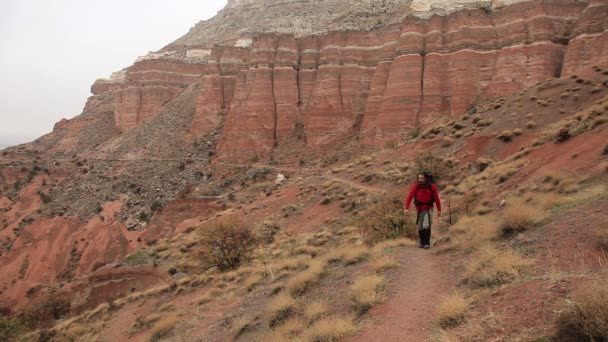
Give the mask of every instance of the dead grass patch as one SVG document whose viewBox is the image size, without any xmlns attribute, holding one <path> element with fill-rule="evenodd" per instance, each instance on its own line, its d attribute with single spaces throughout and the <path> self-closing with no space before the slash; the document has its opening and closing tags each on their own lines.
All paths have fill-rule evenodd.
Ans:
<svg viewBox="0 0 608 342">
<path fill-rule="evenodd" d="M 291 278 L 287 282 L 286 286 L 290 293 L 294 295 L 302 295 L 307 289 L 310 285 L 318 281 L 322 276 L 327 266 L 326 262 L 322 260 L 313 260 L 307 270 L 302 271 Z"/>
<path fill-rule="evenodd" d="M 572 293 L 570 300 L 567 303 L 567 308 L 560 316 L 560 323 L 586 336 L 593 341 L 602 341 L 608 339 L 608 288 L 605 281 L 599 281 L 582 286 Z"/>
<path fill-rule="evenodd" d="M 376 273 L 382 273 L 389 269 L 391 269 L 399 267 L 399 263 L 392 256 L 388 255 L 383 255 L 373 260 L 372 265 L 373 268 Z"/>
<path fill-rule="evenodd" d="M 473 255 L 470 261 L 466 266 L 464 274 L 463 282 L 468 284 L 474 288 L 492 287 L 499 286 L 509 283 L 525 274 L 525 270 L 531 263 L 511 250 L 499 250 L 490 245 L 485 245 Z"/>
<path fill-rule="evenodd" d="M 442 328 L 446 328 L 453 327 L 462 323 L 465 319 L 465 314 L 468 308 L 467 302 L 463 296 L 458 293 L 456 293 L 449 296 L 443 298 L 437 308 L 436 313 L 437 320 L 439 324 Z"/>
<path fill-rule="evenodd" d="M 355 309 L 359 314 L 363 314 L 369 310 L 374 305 L 381 302 L 382 298 L 382 293 L 384 289 L 385 285 L 384 277 L 380 275 L 371 275 L 358 278 L 351 287 L 353 304 Z"/>
<path fill-rule="evenodd" d="M 524 202 L 524 201 L 518 199 L 510 203 L 501 216 L 500 229 L 503 235 L 507 235 L 516 232 L 524 231 L 537 224 L 544 219 L 545 213 L 530 204 Z"/>
<path fill-rule="evenodd" d="M 328 305 L 325 301 L 317 299 L 309 303 L 306 307 L 304 311 L 305 316 L 310 323 L 314 322 L 320 319 L 329 313 L 330 310 Z"/>
<path fill-rule="evenodd" d="M 290 294 L 286 292 L 282 292 L 272 299 L 272 300 L 266 308 L 266 314 L 268 318 L 270 328 L 273 328 L 279 325 L 288 318 L 294 313 L 296 303 L 294 298 Z"/>
<path fill-rule="evenodd" d="M 197 300 L 197 304 L 202 305 L 212 301 L 220 297 L 223 293 L 221 289 L 217 288 L 213 288 L 209 290 Z"/>
<path fill-rule="evenodd" d="M 335 342 L 345 337 L 354 333 L 357 329 L 353 322 L 354 322 L 354 317 L 350 316 L 331 316 L 322 319 L 314 323 L 305 333 L 305 339 L 312 342 Z"/>
<path fill-rule="evenodd" d="M 172 315 L 159 320 L 155 323 L 151 330 L 150 335 L 148 341 L 153 342 L 158 341 L 165 336 L 171 332 L 175 327 L 178 320 L 178 316 Z"/>
</svg>

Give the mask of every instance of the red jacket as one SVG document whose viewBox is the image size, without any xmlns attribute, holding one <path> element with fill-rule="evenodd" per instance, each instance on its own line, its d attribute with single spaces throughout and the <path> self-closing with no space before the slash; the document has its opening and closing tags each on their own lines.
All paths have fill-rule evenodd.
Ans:
<svg viewBox="0 0 608 342">
<path fill-rule="evenodd" d="M 425 186 L 418 189 L 420 183 L 416 182 L 412 187 L 410 192 L 405 202 L 405 209 L 409 209 L 411 202 L 416 195 L 417 200 L 421 202 L 429 202 L 434 199 L 437 210 L 441 213 L 441 204 L 436 184 L 431 184 L 431 186 Z M 418 212 L 427 211 L 433 208 L 433 205 L 421 204 L 421 205 L 416 206 Z"/>
</svg>

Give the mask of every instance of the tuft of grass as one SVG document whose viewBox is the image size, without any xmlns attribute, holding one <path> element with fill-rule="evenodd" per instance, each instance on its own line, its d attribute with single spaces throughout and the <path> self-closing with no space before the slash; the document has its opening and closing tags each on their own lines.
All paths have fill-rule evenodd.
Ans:
<svg viewBox="0 0 608 342">
<path fill-rule="evenodd" d="M 468 308 L 467 302 L 463 296 L 458 293 L 456 293 L 449 296 L 443 298 L 441 302 L 437 308 L 436 313 L 437 320 L 439 324 L 442 328 L 447 328 L 456 326 L 464 322 L 465 318 L 465 314 Z"/>
<path fill-rule="evenodd" d="M 349 316 L 331 316 L 319 320 L 309 327 L 305 333 L 306 340 L 316 342 L 335 342 L 345 337 L 354 333 L 357 329 L 353 322 L 355 317 Z"/>
<path fill-rule="evenodd" d="M 309 322 L 314 322 L 322 318 L 327 315 L 330 310 L 328 305 L 325 301 L 317 299 L 317 300 L 310 302 L 306 307 L 304 311 L 305 316 Z"/>
<path fill-rule="evenodd" d="M 294 276 L 287 282 L 286 286 L 290 293 L 294 295 L 302 295 L 307 289 L 310 285 L 318 281 L 322 276 L 325 271 L 327 265 L 325 261 L 321 260 L 314 260 L 306 270 L 302 271 Z"/>
<path fill-rule="evenodd" d="M 447 137 L 443 137 L 441 143 L 443 147 L 447 147 L 451 146 L 454 142 L 454 139 L 450 137 L 446 136 Z"/>
<path fill-rule="evenodd" d="M 507 235 L 516 232 L 524 231 L 534 226 L 544 219 L 544 213 L 533 206 L 520 200 L 516 200 L 509 204 L 501 217 L 500 228 L 503 235 Z"/>
<path fill-rule="evenodd" d="M 507 284 L 525 274 L 526 269 L 529 265 L 529 262 L 511 250 L 500 251 L 494 247 L 485 244 L 472 258 L 466 266 L 464 274 L 463 282 L 468 284 L 474 288 L 493 287 Z"/>
<path fill-rule="evenodd" d="M 253 289 L 264 282 L 264 278 L 262 275 L 258 274 L 253 274 L 246 279 L 244 284 L 244 288 L 249 292 L 253 291 Z"/>
<path fill-rule="evenodd" d="M 399 267 L 399 264 L 392 256 L 388 255 L 383 255 L 373 260 L 372 266 L 376 273 L 382 273 L 387 270 L 390 269 Z"/>
<path fill-rule="evenodd" d="M 202 305 L 212 301 L 217 298 L 221 296 L 223 292 L 219 289 L 217 288 L 213 288 L 208 291 L 198 299 L 197 304 Z"/>
<path fill-rule="evenodd" d="M 269 326 L 273 328 L 277 327 L 294 313 L 296 303 L 294 299 L 290 294 L 286 292 L 282 292 L 275 297 L 269 304 L 266 308 L 266 310 L 269 322 Z"/>
<path fill-rule="evenodd" d="M 513 136 L 513 132 L 509 130 L 505 130 L 498 134 L 496 138 L 504 142 L 509 142 L 512 140 Z"/>
<path fill-rule="evenodd" d="M 374 305 L 381 302 L 382 298 L 382 293 L 384 289 L 385 285 L 384 277 L 380 275 L 371 275 L 362 277 L 356 280 L 351 289 L 354 308 L 360 314 L 367 312 Z"/>
<path fill-rule="evenodd" d="M 599 228 L 595 235 L 596 247 L 601 250 L 607 252 L 608 252 L 608 230 L 604 227 L 600 227 L 602 228 Z"/>
<path fill-rule="evenodd" d="M 560 315 L 560 324 L 588 337 L 591 341 L 603 341 L 608 339 L 608 288 L 605 281 L 596 281 L 596 282 L 580 287 L 572 293 L 567 309 Z"/>
<path fill-rule="evenodd" d="M 175 327 L 177 323 L 178 319 L 176 315 L 172 315 L 159 320 L 158 320 L 151 329 L 151 333 L 148 341 L 153 342 L 158 341 L 172 331 Z"/>
<path fill-rule="evenodd" d="M 497 237 L 500 229 L 496 216 L 492 214 L 482 216 L 464 216 L 458 219 L 455 225 L 451 227 L 452 236 L 450 240 L 454 246 L 460 246 L 466 249 L 472 248 Z"/>
</svg>

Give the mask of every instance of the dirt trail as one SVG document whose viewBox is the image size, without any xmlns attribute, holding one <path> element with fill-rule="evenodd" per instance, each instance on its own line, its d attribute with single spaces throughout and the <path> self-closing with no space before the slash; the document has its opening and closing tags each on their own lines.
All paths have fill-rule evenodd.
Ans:
<svg viewBox="0 0 608 342">
<path fill-rule="evenodd" d="M 364 326 L 358 334 L 348 339 L 349 342 L 357 342 L 406 341 L 411 342 L 428 341 L 431 337 L 436 307 L 442 296 L 449 294 L 453 284 L 450 276 L 445 258 L 434 254 L 432 250 L 425 250 L 414 247 L 400 249 L 395 256 L 400 264 L 398 271 L 388 276 L 390 282 L 386 301 L 381 305 L 374 307 L 369 313 Z"/>
</svg>

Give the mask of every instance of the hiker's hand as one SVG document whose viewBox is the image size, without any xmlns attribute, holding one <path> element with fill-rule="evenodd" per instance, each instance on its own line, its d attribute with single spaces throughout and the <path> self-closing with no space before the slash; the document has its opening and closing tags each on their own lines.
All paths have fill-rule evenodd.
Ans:
<svg viewBox="0 0 608 342">
<path fill-rule="evenodd" d="M 441 211 L 438 211 L 438 217 L 441 217 Z"/>
<path fill-rule="evenodd" d="M 409 210 L 410 209 L 404 209 L 404 214 L 408 214 Z"/>
</svg>

